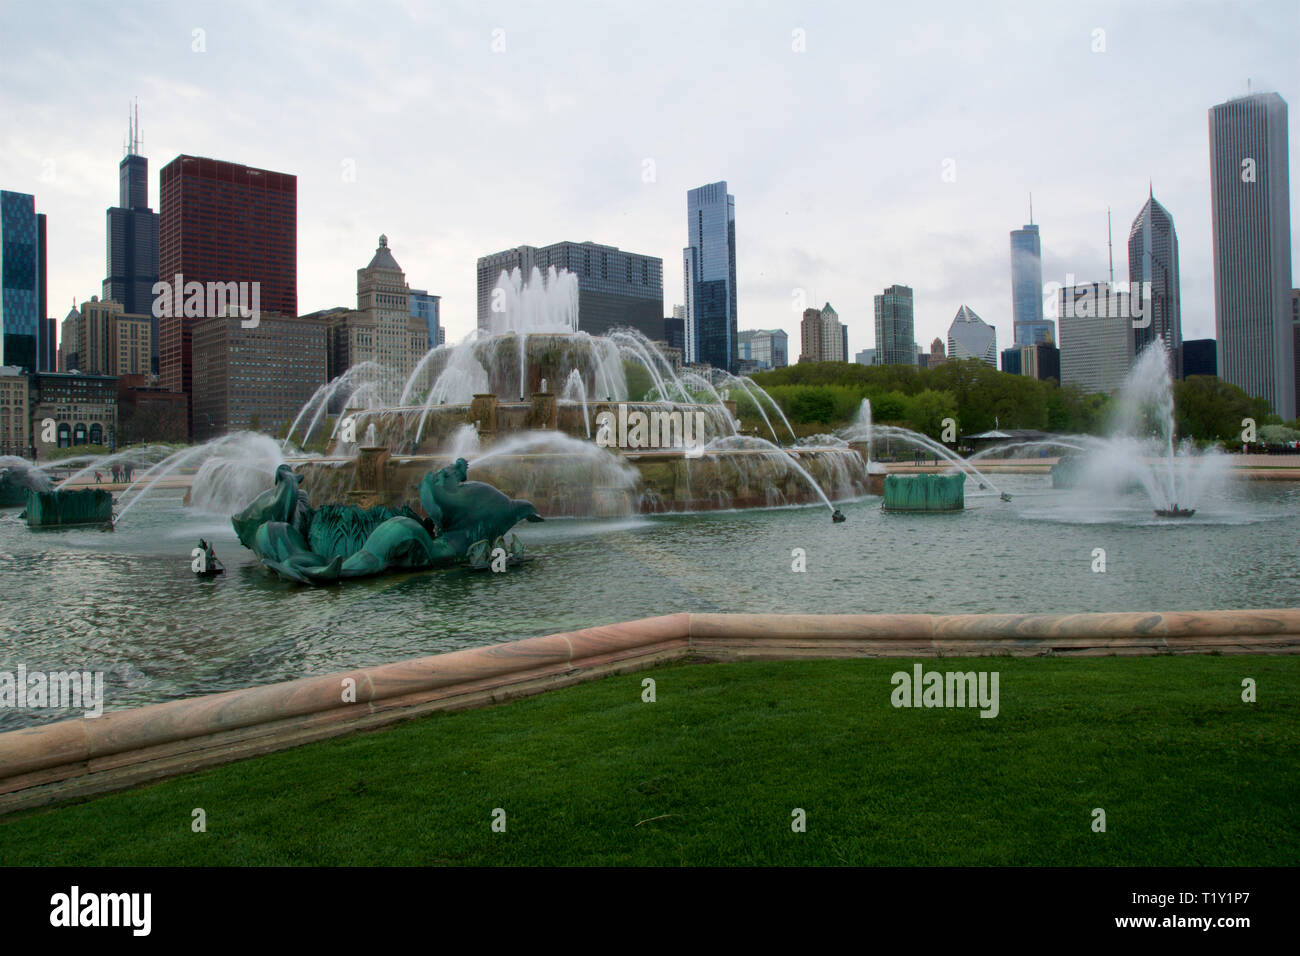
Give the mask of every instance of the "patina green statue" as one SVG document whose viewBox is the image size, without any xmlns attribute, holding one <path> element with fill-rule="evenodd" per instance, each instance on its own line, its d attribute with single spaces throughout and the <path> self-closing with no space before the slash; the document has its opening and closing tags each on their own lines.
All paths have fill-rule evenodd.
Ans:
<svg viewBox="0 0 1300 956">
<path fill-rule="evenodd" d="M 317 585 L 393 572 L 420 570 L 467 561 L 474 567 L 487 567 L 492 553 L 499 546 L 507 564 L 526 560 L 516 540 L 508 543 L 503 538 L 519 520 L 542 521 L 530 502 L 511 499 L 487 483 L 466 481 L 467 462 L 459 458 L 454 464 L 426 476 L 421 484 L 420 499 L 427 516 L 422 519 L 406 506 L 397 511 L 384 507 L 364 509 L 351 505 L 325 505 L 312 510 L 298 486 L 301 479 L 286 464 L 277 468 L 274 487 L 258 496 L 250 506 L 231 518 L 239 540 L 254 551 L 266 566 L 287 580 Z"/>
</svg>

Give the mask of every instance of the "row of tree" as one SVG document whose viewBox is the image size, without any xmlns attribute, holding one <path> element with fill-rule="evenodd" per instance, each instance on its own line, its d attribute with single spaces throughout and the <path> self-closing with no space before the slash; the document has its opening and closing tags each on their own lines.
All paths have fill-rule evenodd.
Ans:
<svg viewBox="0 0 1300 956">
<path fill-rule="evenodd" d="M 805 363 L 752 375 L 753 381 L 769 392 L 799 431 L 831 430 L 846 424 L 857 417 L 863 398 L 870 398 L 874 421 L 902 425 L 939 439 L 944 418 L 954 418 L 962 435 L 994 429 L 1029 429 L 1069 434 L 1102 434 L 1110 427 L 1112 398 L 1108 395 L 1086 393 L 1074 386 L 1061 386 L 1054 378 L 1046 381 L 1001 372 L 976 359 L 947 362 L 932 369 L 900 365 L 870 366 L 839 362 Z M 1195 376 L 1174 383 L 1175 421 L 1179 436 L 1208 441 L 1240 442 L 1244 419 L 1253 419 L 1259 426 L 1282 424 L 1263 399 L 1252 398 L 1237 387 L 1212 376 Z M 746 408 L 737 409 L 743 419 Z"/>
</svg>

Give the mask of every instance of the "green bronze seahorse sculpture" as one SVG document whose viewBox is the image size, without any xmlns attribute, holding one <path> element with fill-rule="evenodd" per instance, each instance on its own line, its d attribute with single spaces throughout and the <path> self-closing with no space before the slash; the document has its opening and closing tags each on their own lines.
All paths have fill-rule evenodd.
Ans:
<svg viewBox="0 0 1300 956">
<path fill-rule="evenodd" d="M 420 499 L 428 519 L 418 521 L 408 509 L 396 514 L 385 508 L 366 510 L 348 505 L 327 505 L 312 511 L 298 487 L 301 478 L 286 464 L 277 468 L 274 487 L 258 496 L 250 506 L 231 518 L 240 541 L 253 550 L 267 567 L 286 580 L 317 585 L 399 571 L 421 570 L 464 560 L 476 544 L 476 555 L 495 544 L 520 520 L 542 521 L 530 502 L 511 499 L 486 483 L 466 481 L 467 462 L 459 458 L 454 464 L 426 475 L 420 486 Z M 347 550 L 371 527 L 360 548 L 351 554 L 323 553 L 313 550 L 313 543 L 327 551 Z M 510 554 L 517 560 L 520 552 L 512 547 Z"/>
</svg>

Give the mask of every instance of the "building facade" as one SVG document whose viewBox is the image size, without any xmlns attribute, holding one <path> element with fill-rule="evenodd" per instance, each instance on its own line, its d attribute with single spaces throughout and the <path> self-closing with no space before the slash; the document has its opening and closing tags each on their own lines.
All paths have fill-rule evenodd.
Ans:
<svg viewBox="0 0 1300 956">
<path fill-rule="evenodd" d="M 876 349 L 864 349 L 855 354 L 855 363 L 868 366 L 876 364 L 875 359 L 876 353 Z"/>
<path fill-rule="evenodd" d="M 1044 318 L 1041 242 L 1039 227 L 1031 222 L 1010 233 L 1014 344 L 1029 344 L 1054 341 L 1055 336 L 1053 321 Z"/>
<path fill-rule="evenodd" d="M 963 304 L 957 312 L 948 330 L 947 343 L 947 357 L 954 360 L 969 359 L 978 359 L 996 370 L 998 357 L 995 328 L 981 319 L 973 310 Z"/>
<path fill-rule="evenodd" d="M 151 338 L 152 316 L 126 314 L 121 303 L 94 298 L 82 304 L 75 327 L 78 334 L 76 353 L 80 371 L 89 374 L 114 376 L 151 374 L 152 343 Z"/>
<path fill-rule="evenodd" d="M 37 216 L 34 195 L 0 190 L 0 365 L 16 366 L 35 373 L 45 365 L 43 348 L 46 289 L 46 264 L 42 249 L 44 230 L 43 216 Z"/>
<path fill-rule="evenodd" d="M 207 158 L 181 155 L 160 170 L 159 255 L 159 282 L 174 284 L 180 275 L 185 283 L 258 283 L 260 309 L 282 315 L 296 315 L 297 190 L 296 176 Z M 163 386 L 192 396 L 192 327 L 206 315 L 163 315 L 159 317 L 159 373 Z"/>
<path fill-rule="evenodd" d="M 263 431 L 274 435 L 287 426 L 326 379 L 327 328 L 323 323 L 263 313 L 258 327 L 245 328 L 238 316 L 207 318 L 194 324 L 194 390 L 191 402 L 195 441 L 203 441 L 238 430 Z"/>
<path fill-rule="evenodd" d="M 1129 290 L 1132 297 L 1142 296 L 1142 305 L 1145 311 L 1144 318 L 1134 324 L 1134 355 L 1140 354 L 1149 343 L 1159 338 L 1169 355 L 1172 371 L 1176 378 L 1182 378 L 1182 348 L 1178 241 L 1172 217 L 1150 192 L 1148 200 L 1133 222 L 1128 240 Z"/>
<path fill-rule="evenodd" d="M 906 365 L 917 365 L 914 333 L 913 290 L 908 286 L 894 285 L 885 289 L 883 293 L 874 296 L 876 354 L 876 364 L 885 365 L 897 364 Z"/>
<path fill-rule="evenodd" d="M 1059 383 L 1061 378 L 1060 361 L 1060 349 L 1049 343 L 1039 343 L 1035 345 L 1025 345 L 1013 346 L 1002 351 L 1002 371 L 1011 374 L 1021 375 L 1044 381 L 1055 378 Z"/>
<path fill-rule="evenodd" d="M 1291 251 L 1287 104 L 1277 93 L 1258 93 L 1230 100 L 1210 108 L 1209 117 L 1216 338 L 1219 377 L 1242 388 L 1251 396 L 1264 398 L 1284 420 L 1297 417 L 1293 323 L 1291 319 Z"/>
<path fill-rule="evenodd" d="M 1129 293 L 1115 290 L 1109 283 L 1100 282 L 1066 287 L 1060 290 L 1059 307 L 1060 349 L 1060 381 L 1062 385 L 1074 385 L 1087 392 L 1113 392 L 1121 386 L 1134 360 L 1134 339 L 1131 328 Z"/>
<path fill-rule="evenodd" d="M 1195 339 L 1182 342 L 1182 373 L 1184 378 L 1196 375 L 1207 376 L 1217 376 L 1217 342 L 1213 339 Z"/>
<path fill-rule="evenodd" d="M 75 303 L 62 321 L 60 328 L 58 351 L 57 372 L 69 372 L 78 370 L 79 366 L 80 322 L 81 314 Z"/>
<path fill-rule="evenodd" d="M 410 310 L 411 316 L 423 322 L 426 326 L 428 346 L 432 348 L 446 343 L 445 332 L 440 323 L 440 296 L 432 295 L 425 290 L 412 289 L 409 294 Z"/>
<path fill-rule="evenodd" d="M 29 407 L 29 377 L 24 369 L 14 366 L 0 366 L 0 456 L 28 457 L 32 452 L 31 419 Z"/>
<path fill-rule="evenodd" d="M 774 369 L 788 366 L 788 334 L 783 330 L 745 330 L 738 333 L 739 359 L 755 364 L 758 369 Z"/>
<path fill-rule="evenodd" d="M 31 377 L 31 421 L 38 452 L 45 446 L 41 439 L 41 425 L 47 418 L 54 421 L 55 443 L 61 448 L 91 445 L 114 449 L 117 444 L 117 379 L 111 376 L 63 373 L 39 373 Z"/>
<path fill-rule="evenodd" d="M 653 341 L 665 339 L 663 296 L 663 262 L 661 258 L 621 250 L 617 247 L 590 242 L 564 241 L 541 247 L 523 246 L 482 257 L 477 262 L 478 327 L 485 331 L 492 329 L 492 297 L 503 272 L 508 274 L 518 269 L 527 281 L 535 268 L 543 275 L 551 268 L 572 273 L 577 278 L 579 294 L 577 329 L 598 336 L 616 328 L 634 328 Z"/>
<path fill-rule="evenodd" d="M 158 281 L 159 259 L 159 216 L 149 207 L 148 186 L 148 160 L 139 153 L 139 135 L 138 116 L 133 115 L 129 131 L 127 153 L 119 165 L 119 204 L 106 210 L 106 276 L 102 285 L 102 299 L 122 303 L 124 313 L 151 316 L 151 370 L 157 372 L 158 318 L 153 316 L 154 286 Z"/>
<path fill-rule="evenodd" d="M 686 318 L 687 361 L 732 370 L 737 358 L 737 336 L 738 328 L 735 205 L 734 197 L 728 193 L 726 181 L 721 181 L 687 191 L 688 244 L 683 251 L 683 269 Z"/>
</svg>

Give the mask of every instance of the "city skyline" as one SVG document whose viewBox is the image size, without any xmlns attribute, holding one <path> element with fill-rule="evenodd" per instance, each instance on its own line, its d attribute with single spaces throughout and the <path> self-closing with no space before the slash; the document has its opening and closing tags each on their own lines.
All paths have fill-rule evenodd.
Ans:
<svg viewBox="0 0 1300 956">
<path fill-rule="evenodd" d="M 972 13 L 953 6 L 944 26 L 924 31 L 893 14 L 767 9 L 738 20 L 727 10 L 694 12 L 703 22 L 725 25 L 736 41 L 726 69 L 711 70 L 735 135 L 710 139 L 684 109 L 696 86 L 673 76 L 672 63 L 690 61 L 693 40 L 673 33 L 671 11 L 649 26 L 615 10 L 573 37 L 539 11 L 511 7 L 487 16 L 464 8 L 437 15 L 389 10 L 409 27 L 360 56 L 338 38 L 339 9 L 324 7 L 319 25 L 294 22 L 295 45 L 272 43 L 291 15 L 259 10 L 265 28 L 252 36 L 236 28 L 246 8 L 192 15 L 26 9 L 3 13 L 6 37 L 63 31 L 67 56 L 94 68 L 127 50 L 152 66 L 77 93 L 44 84 L 26 46 L 5 53 L 3 101 L 13 117 L 0 158 L 0 186 L 32 194 L 49 219 L 50 303 L 87 299 L 103 280 L 103 210 L 114 203 L 127 104 L 139 96 L 144 155 L 156 171 L 180 154 L 207 156 L 300 176 L 300 313 L 349 303 L 355 264 L 382 231 L 401 244 L 409 272 L 438 296 L 450 342 L 474 327 L 476 258 L 534 235 L 589 239 L 663 258 L 665 289 L 680 289 L 681 199 L 686 189 L 725 178 L 743 206 L 738 232 L 739 328 L 799 329 L 792 289 L 841 303 L 850 340 L 871 343 L 871 295 L 895 282 L 915 288 L 917 339 L 940 335 L 961 303 L 966 302 L 1012 342 L 1006 235 L 1022 223 L 1027 192 L 1034 192 L 1034 221 L 1042 227 L 1044 281 L 1101 281 L 1107 274 L 1105 209 L 1132 210 L 1145 198 L 1150 180 L 1179 227 L 1184 337 L 1214 335 L 1206 109 L 1251 88 L 1275 90 L 1290 103 L 1300 92 L 1291 43 L 1298 14 L 1286 3 L 1224 10 L 1086 8 L 1065 14 L 1025 7 Z M 1082 136 L 1081 122 L 1102 128 L 1134 84 L 1163 102 L 1149 135 Z M 832 124 L 837 149 L 810 153 L 787 129 L 798 116 Z M 665 102 L 654 118 L 601 111 L 638 83 Z M 862 65 L 850 55 L 864 36 L 897 26 L 898 47 Z M 391 69 L 422 44 L 438 52 L 437 65 L 400 75 Z M 628 79 L 579 97 L 566 85 L 601 71 Z M 1175 84 L 1162 78 L 1191 51 L 1204 53 L 1204 68 Z M 430 127 L 393 145 L 379 134 L 395 121 Z M 870 149 L 879 123 L 901 127 L 888 152 Z M 963 70 L 968 59 L 1012 59 L 1017 70 Z M 598 114 L 605 125 L 594 149 L 579 134 Z M 1018 80 L 1023 70 L 1039 71 L 1048 81 L 1029 91 Z M 267 69 L 286 95 L 266 102 Z M 540 92 L 518 81 L 545 71 Z M 1147 43 L 1154 30 L 1166 31 L 1168 43 Z M 761 97 L 772 116 L 754 115 Z"/>
</svg>

